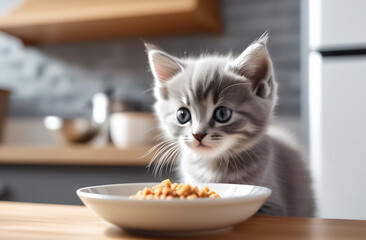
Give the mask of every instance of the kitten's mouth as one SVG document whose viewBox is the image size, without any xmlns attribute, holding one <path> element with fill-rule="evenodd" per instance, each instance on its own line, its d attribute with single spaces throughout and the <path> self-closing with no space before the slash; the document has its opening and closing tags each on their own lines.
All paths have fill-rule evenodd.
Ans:
<svg viewBox="0 0 366 240">
<path fill-rule="evenodd" d="M 188 144 L 189 148 L 194 152 L 199 155 L 203 157 L 213 157 L 217 156 L 218 150 L 217 152 L 217 148 L 209 144 L 196 142 L 192 142 Z"/>
<path fill-rule="evenodd" d="M 201 142 L 197 142 L 191 141 L 193 142 L 187 143 L 187 144 L 190 149 L 199 154 L 201 154 L 205 155 L 210 154 L 214 152 L 213 149 L 215 149 L 211 146 Z"/>
<path fill-rule="evenodd" d="M 212 148 L 208 146 L 201 143 L 200 142 L 197 146 L 197 148 L 206 149 L 210 149 Z"/>
</svg>

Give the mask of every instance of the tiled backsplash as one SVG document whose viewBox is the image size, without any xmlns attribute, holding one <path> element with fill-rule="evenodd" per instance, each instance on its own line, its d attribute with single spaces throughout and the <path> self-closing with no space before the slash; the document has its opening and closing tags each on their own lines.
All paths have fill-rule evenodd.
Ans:
<svg viewBox="0 0 366 240">
<path fill-rule="evenodd" d="M 88 111 L 88 102 L 93 94 L 111 88 L 115 90 L 114 96 L 123 101 L 136 101 L 142 104 L 142 110 L 150 110 L 153 99 L 150 91 L 145 91 L 151 87 L 152 81 L 151 75 L 147 70 L 147 60 L 141 39 L 134 38 L 101 42 L 78 43 L 29 47 L 23 47 L 19 41 L 9 36 L 0 34 L 0 87 L 6 87 L 13 90 L 13 94 L 10 115 L 16 117 L 53 115 L 72 116 L 85 115 Z M 300 84 L 299 67 L 299 0 L 223 0 L 219 2 L 225 27 L 225 33 L 219 36 L 207 35 L 193 35 L 151 38 L 147 40 L 178 56 L 189 54 L 197 55 L 203 51 L 224 53 L 230 51 L 238 53 L 266 30 L 270 29 L 271 35 L 269 43 L 269 49 L 274 62 L 277 80 L 280 84 L 280 99 L 277 112 L 282 115 L 299 115 L 299 88 Z"/>
</svg>

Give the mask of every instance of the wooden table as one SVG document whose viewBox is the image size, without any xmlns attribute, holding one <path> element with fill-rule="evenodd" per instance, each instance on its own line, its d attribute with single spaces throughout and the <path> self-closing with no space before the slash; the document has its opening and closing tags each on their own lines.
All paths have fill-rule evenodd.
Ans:
<svg viewBox="0 0 366 240">
<path fill-rule="evenodd" d="M 0 201 L 0 239 L 3 240 L 25 239 L 29 240 L 56 239 L 86 239 L 90 240 L 95 239 L 103 240 L 108 239 L 135 239 L 158 239 L 153 237 L 146 237 L 131 235 L 101 220 L 86 208 L 81 206 L 58 205 L 25 203 L 3 202 Z M 282 240 L 291 239 L 301 240 L 304 239 L 328 239 L 337 240 L 341 239 L 348 240 L 361 239 L 366 239 L 366 221 L 313 219 L 281 217 L 261 216 L 255 216 L 247 221 L 235 227 L 233 230 L 223 233 L 194 238 L 190 237 L 185 239 L 243 239 L 247 240 L 256 239 L 264 240 L 269 239 L 273 240 L 278 239 Z"/>
</svg>

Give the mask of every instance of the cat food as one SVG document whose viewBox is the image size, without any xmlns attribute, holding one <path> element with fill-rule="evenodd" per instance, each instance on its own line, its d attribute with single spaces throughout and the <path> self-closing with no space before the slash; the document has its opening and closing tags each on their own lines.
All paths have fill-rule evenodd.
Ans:
<svg viewBox="0 0 366 240">
<path fill-rule="evenodd" d="M 207 186 L 200 190 L 197 186 L 192 186 L 188 184 L 182 184 L 174 183 L 172 184 L 169 179 L 167 179 L 163 181 L 158 185 L 154 186 L 153 185 L 152 189 L 145 187 L 144 189 L 137 192 L 136 195 L 131 195 L 130 198 L 133 199 L 174 199 L 178 198 L 183 199 L 188 199 L 188 200 L 200 198 L 220 198 L 219 194 L 215 192 L 210 190 Z"/>
</svg>

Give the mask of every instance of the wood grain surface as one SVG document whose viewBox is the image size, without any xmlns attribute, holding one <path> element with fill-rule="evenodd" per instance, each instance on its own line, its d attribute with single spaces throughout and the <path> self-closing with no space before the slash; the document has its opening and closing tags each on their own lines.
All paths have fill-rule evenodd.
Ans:
<svg viewBox="0 0 366 240">
<path fill-rule="evenodd" d="M 120 149 L 111 146 L 98 148 L 97 147 L 83 146 L 46 147 L 22 146 L 23 147 L 15 146 L 2 146 L 0 149 L 0 164 L 24 164 L 37 165 L 41 164 L 50 165 L 118 165 L 123 166 L 127 165 L 134 166 L 147 166 L 155 152 L 146 155 L 151 148 L 151 146 Z"/>
<path fill-rule="evenodd" d="M 0 17 L 0 30 L 20 38 L 27 44 L 52 43 L 92 40 L 99 40 L 124 37 L 140 37 L 202 32 L 215 33 L 220 33 L 222 29 L 217 0 L 140 0 L 136 1 L 126 0 L 65 0 L 59 1 L 37 0 L 25 0 L 22 4 L 12 11 Z"/>
<path fill-rule="evenodd" d="M 26 203 L 0 202 L 0 240 L 21 240 L 25 239 L 29 240 L 58 239 L 87 239 L 91 240 L 96 239 L 100 240 L 113 239 L 133 240 L 140 239 L 159 239 L 155 237 L 132 235 L 101 220 L 85 207 L 79 206 L 57 205 Z M 241 239 L 250 240 L 254 239 L 267 240 L 282 240 L 293 239 L 300 240 L 304 239 L 341 240 L 362 240 L 366 239 L 366 221 L 348 220 L 312 219 L 283 217 L 261 216 L 255 216 L 247 221 L 238 225 L 229 231 L 217 234 L 198 237 L 190 237 L 185 239 L 233 239 L 237 240 Z M 166 239 L 175 239 L 173 238 L 163 238 Z"/>
</svg>

